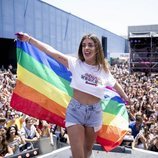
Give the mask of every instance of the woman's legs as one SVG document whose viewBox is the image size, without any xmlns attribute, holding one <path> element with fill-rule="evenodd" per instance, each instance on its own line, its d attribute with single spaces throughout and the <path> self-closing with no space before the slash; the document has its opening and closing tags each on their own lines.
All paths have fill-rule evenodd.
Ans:
<svg viewBox="0 0 158 158">
<path fill-rule="evenodd" d="M 84 153 L 84 146 L 85 134 L 85 130 L 84 126 L 80 125 L 74 125 L 69 127 L 68 126 L 67 130 L 70 142 L 71 149 L 73 158 L 85 158 Z"/>
<path fill-rule="evenodd" d="M 85 127 L 81 125 L 74 125 L 69 127 L 68 126 L 67 130 L 70 142 L 72 154 L 73 158 L 89 158 L 91 155 L 93 146 L 96 140 L 97 135 L 98 134 L 94 132 L 94 128 L 92 127 Z"/>
<path fill-rule="evenodd" d="M 94 132 L 94 128 L 92 127 L 85 127 L 85 141 L 84 148 L 85 158 L 89 158 L 91 156 L 94 143 L 95 143 L 97 135 L 98 134 Z"/>
</svg>

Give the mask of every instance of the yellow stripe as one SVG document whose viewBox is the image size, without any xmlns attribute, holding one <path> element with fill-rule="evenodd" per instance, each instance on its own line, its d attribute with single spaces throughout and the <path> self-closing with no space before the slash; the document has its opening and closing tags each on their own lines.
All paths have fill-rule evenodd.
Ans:
<svg viewBox="0 0 158 158">
<path fill-rule="evenodd" d="M 64 92 L 60 90 L 54 86 L 44 80 L 33 74 L 24 68 L 22 66 L 18 65 L 18 79 L 25 84 L 30 87 L 34 89 L 40 93 L 46 96 L 50 99 L 61 105 L 61 106 L 66 108 L 71 98 Z"/>
<path fill-rule="evenodd" d="M 118 127 L 118 128 L 124 130 L 122 129 L 127 130 L 128 128 L 128 121 L 126 120 L 122 117 L 118 115 L 117 117 L 117 115 L 113 115 L 109 113 L 104 112 L 103 115 L 103 123 L 104 125 L 108 125 Z"/>
</svg>

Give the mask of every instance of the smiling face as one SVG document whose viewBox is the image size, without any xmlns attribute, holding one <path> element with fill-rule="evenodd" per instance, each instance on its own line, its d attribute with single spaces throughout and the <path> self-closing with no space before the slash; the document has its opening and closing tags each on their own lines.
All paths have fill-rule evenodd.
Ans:
<svg viewBox="0 0 158 158">
<path fill-rule="evenodd" d="M 13 127 L 11 127 L 10 130 L 10 135 L 15 135 L 16 133 L 16 129 Z"/>
<path fill-rule="evenodd" d="M 89 38 L 85 38 L 82 43 L 82 50 L 83 56 L 85 60 L 86 63 L 91 65 L 95 65 L 96 63 L 96 49 L 95 44 L 93 40 Z"/>
<path fill-rule="evenodd" d="M 103 48 L 99 39 L 96 35 L 92 34 L 86 34 L 88 35 L 84 35 L 81 40 L 78 51 L 78 55 L 79 59 L 83 62 L 85 62 L 90 65 L 94 65 L 98 67 L 98 69 L 103 68 L 107 73 L 108 71 L 108 63 L 109 62 L 105 61 L 104 56 Z"/>
</svg>

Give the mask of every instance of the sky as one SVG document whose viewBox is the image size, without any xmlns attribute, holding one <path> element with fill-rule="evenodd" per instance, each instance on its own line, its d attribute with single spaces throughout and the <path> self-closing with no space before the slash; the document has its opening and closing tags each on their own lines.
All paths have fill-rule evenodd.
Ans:
<svg viewBox="0 0 158 158">
<path fill-rule="evenodd" d="M 128 26 L 147 25 L 153 25 L 158 24 L 158 0 L 44 0 L 42 1 L 46 1 L 50 4 L 67 12 L 86 20 L 105 29 L 118 35 L 125 36 L 127 35 L 128 30 Z"/>
</svg>

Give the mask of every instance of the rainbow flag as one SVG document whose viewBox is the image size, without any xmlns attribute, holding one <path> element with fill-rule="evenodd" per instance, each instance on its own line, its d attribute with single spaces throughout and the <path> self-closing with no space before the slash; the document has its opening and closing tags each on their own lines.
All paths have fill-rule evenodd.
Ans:
<svg viewBox="0 0 158 158">
<path fill-rule="evenodd" d="M 105 93 L 104 98 L 102 101 L 103 119 L 103 124 L 102 128 L 99 132 L 99 134 L 97 138 L 97 141 L 103 146 L 106 151 L 109 151 L 115 148 L 119 145 L 120 145 L 122 141 L 128 130 L 129 120 L 127 110 L 124 102 L 121 98 L 116 92 L 115 90 L 109 87 L 106 87 L 105 89 Z"/>
<path fill-rule="evenodd" d="M 67 106 L 70 100 L 73 95 L 73 89 L 69 86 L 71 79 L 71 73 L 61 64 L 57 62 L 57 61 L 26 42 L 17 41 L 17 80 L 15 89 L 14 89 L 11 101 L 11 106 L 15 109 L 33 117 L 50 122 L 50 123 L 54 123 L 60 126 L 65 127 L 65 114 Z M 119 145 L 122 141 L 128 129 L 128 116 L 126 108 L 124 103 L 120 97 L 113 91 L 109 89 L 105 88 L 105 98 L 102 102 L 103 114 L 103 126 L 99 133 L 97 140 L 104 148 L 106 151 L 110 151 Z"/>
</svg>

